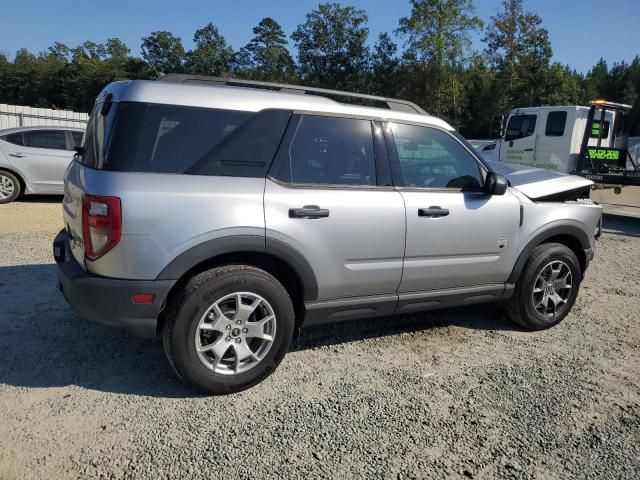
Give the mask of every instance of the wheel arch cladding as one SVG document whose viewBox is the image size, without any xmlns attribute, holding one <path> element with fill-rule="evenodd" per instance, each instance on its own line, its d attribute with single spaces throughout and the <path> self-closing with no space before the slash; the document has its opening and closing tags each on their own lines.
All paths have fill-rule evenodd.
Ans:
<svg viewBox="0 0 640 480">
<path fill-rule="evenodd" d="M 587 263 L 585 251 L 590 248 L 589 238 L 585 232 L 578 227 L 569 225 L 562 225 L 553 227 L 537 234 L 527 244 L 520 254 L 506 283 L 515 283 L 519 277 L 526 262 L 529 258 L 536 247 L 542 244 L 556 242 L 564 245 L 571 249 L 577 256 L 583 275 L 586 268 Z"/>
<path fill-rule="evenodd" d="M 295 300 L 304 301 L 311 301 L 317 299 L 318 291 L 317 279 L 312 267 L 298 250 L 283 242 L 259 236 L 249 235 L 228 236 L 210 240 L 197 245 L 175 257 L 158 275 L 157 280 L 177 280 L 176 286 L 196 274 L 208 269 L 225 264 L 239 263 L 252 265 L 267 271 L 279 280 Z"/>
</svg>

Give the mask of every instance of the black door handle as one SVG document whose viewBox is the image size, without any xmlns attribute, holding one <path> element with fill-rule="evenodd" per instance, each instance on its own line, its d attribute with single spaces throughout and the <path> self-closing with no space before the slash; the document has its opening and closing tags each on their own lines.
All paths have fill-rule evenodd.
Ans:
<svg viewBox="0 0 640 480">
<path fill-rule="evenodd" d="M 532 151 L 535 149 L 531 148 L 528 148 L 523 150 L 526 152 Z"/>
<path fill-rule="evenodd" d="M 307 219 L 329 217 L 329 209 L 322 209 L 316 205 L 306 205 L 301 208 L 293 208 L 289 209 L 289 218 L 303 218 Z"/>
<path fill-rule="evenodd" d="M 432 218 L 437 217 L 441 217 L 449 215 L 449 209 L 444 209 L 438 206 L 431 206 L 427 208 L 422 208 L 418 209 L 418 216 Z"/>
</svg>

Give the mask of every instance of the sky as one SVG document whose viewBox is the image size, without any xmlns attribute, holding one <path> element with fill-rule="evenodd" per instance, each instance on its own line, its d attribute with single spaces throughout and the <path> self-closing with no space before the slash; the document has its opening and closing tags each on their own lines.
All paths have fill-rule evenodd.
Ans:
<svg viewBox="0 0 640 480">
<path fill-rule="evenodd" d="M 0 52 L 12 58 L 20 47 L 35 52 L 44 51 L 57 40 L 73 47 L 87 40 L 101 42 L 117 36 L 130 47 L 133 55 L 140 55 L 140 38 L 156 30 L 167 30 L 182 38 L 185 48 L 191 48 L 194 31 L 210 22 L 214 23 L 232 46 L 238 50 L 251 39 L 253 27 L 264 17 L 270 16 L 279 22 L 289 36 L 305 19 L 305 15 L 319 4 L 319 0 L 236 0 L 232 1 L 212 0 L 112 0 L 104 1 L 54 0 L 0 0 L 0 9 L 3 21 L 0 30 Z M 548 29 L 554 52 L 554 60 L 566 64 L 580 72 L 587 72 L 602 56 L 610 65 L 615 61 L 629 61 L 640 52 L 640 0 L 524 0 L 525 9 L 539 14 L 543 20 L 543 26 Z M 398 27 L 398 18 L 408 15 L 410 8 L 409 0 L 336 0 L 344 6 L 351 5 L 366 11 L 369 15 L 370 43 L 374 42 L 380 32 L 392 32 Z M 475 0 L 476 14 L 487 23 L 490 17 L 499 11 L 501 0 Z M 481 50 L 483 46 L 480 34 L 474 36 L 474 48 Z"/>
</svg>

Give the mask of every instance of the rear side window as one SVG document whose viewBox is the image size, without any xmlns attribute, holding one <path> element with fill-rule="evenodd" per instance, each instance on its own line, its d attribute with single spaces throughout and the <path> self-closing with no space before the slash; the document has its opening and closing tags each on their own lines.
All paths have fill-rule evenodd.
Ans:
<svg viewBox="0 0 640 480">
<path fill-rule="evenodd" d="M 24 146 L 36 148 L 58 149 L 62 150 L 66 150 L 66 143 L 65 134 L 63 130 L 57 131 L 53 130 L 49 131 L 43 130 L 39 130 L 35 131 L 27 131 L 23 132 L 23 136 Z"/>
<path fill-rule="evenodd" d="M 19 132 L 18 133 L 14 133 L 6 135 L 0 138 L 12 144 L 23 146 L 23 139 L 22 134 L 23 133 Z"/>
<path fill-rule="evenodd" d="M 371 121 L 366 120 L 306 115 L 301 118 L 288 150 L 287 161 L 284 166 L 287 171 L 281 177 L 287 181 L 299 184 L 354 185 L 376 185 L 374 146 Z"/>
<path fill-rule="evenodd" d="M 567 116 L 567 111 L 553 111 L 548 114 L 545 130 L 545 136 L 553 136 L 560 137 L 564 135 L 565 127 Z"/>
<path fill-rule="evenodd" d="M 159 173 L 180 173 L 210 175 L 256 177 L 264 176 L 276 151 L 290 116 L 290 111 L 266 110 L 260 113 L 167 105 L 124 102 L 110 109 L 118 112 L 111 135 L 103 134 L 105 155 L 102 163 L 96 166 L 108 170 Z M 88 130 L 85 144 L 90 139 Z"/>
<path fill-rule="evenodd" d="M 72 131 L 71 133 L 72 135 L 74 146 L 78 147 L 78 146 L 82 145 L 83 133 L 81 132 Z"/>
<path fill-rule="evenodd" d="M 506 141 L 514 140 L 531 136 L 535 131 L 537 116 L 535 115 L 522 115 L 518 114 L 510 117 L 507 127 L 505 137 Z"/>
</svg>

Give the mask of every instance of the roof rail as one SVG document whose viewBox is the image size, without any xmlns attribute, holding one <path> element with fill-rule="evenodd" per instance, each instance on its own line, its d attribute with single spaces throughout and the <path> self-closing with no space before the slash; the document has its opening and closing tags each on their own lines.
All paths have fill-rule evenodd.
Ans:
<svg viewBox="0 0 640 480">
<path fill-rule="evenodd" d="M 156 80 L 178 83 L 191 83 L 211 85 L 222 85 L 255 88 L 259 88 L 289 93 L 310 94 L 331 97 L 344 97 L 383 103 L 391 110 L 422 114 L 428 114 L 423 109 L 414 103 L 409 101 L 372 95 L 297 85 L 293 85 L 269 82 L 200 75 L 180 74 L 171 73 L 161 76 Z"/>
</svg>

